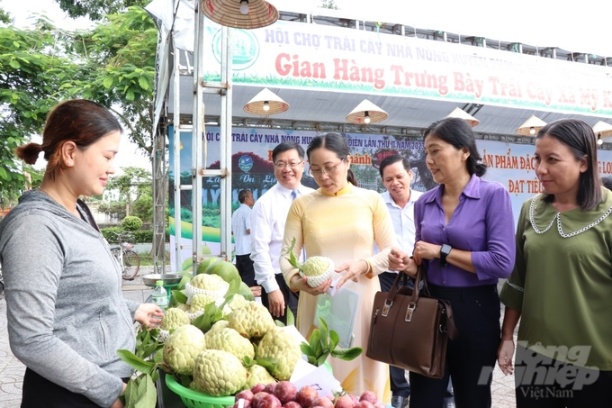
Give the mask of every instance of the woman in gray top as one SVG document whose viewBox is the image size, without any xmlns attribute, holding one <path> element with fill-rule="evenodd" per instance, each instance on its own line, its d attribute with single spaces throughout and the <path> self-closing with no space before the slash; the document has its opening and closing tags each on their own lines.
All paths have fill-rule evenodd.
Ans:
<svg viewBox="0 0 612 408">
<path fill-rule="evenodd" d="M 43 144 L 30 143 L 20 147 L 16 154 L 29 164 L 33 164 L 42 150 L 48 163 L 40 189 L 24 193 L 18 204 L 0 223 L 0 255 L 6 287 L 7 320 L 11 350 L 26 366 L 23 388 L 22 408 L 55 407 L 123 407 L 120 397 L 133 370 L 116 355 L 119 349 L 133 350 L 135 346 L 134 320 L 148 326 L 160 320 L 163 311 L 154 304 L 140 304 L 123 299 L 121 288 L 121 270 L 85 204 L 79 197 L 102 194 L 110 174 L 114 173 L 114 158 L 118 151 L 122 129 L 116 118 L 103 106 L 84 100 L 71 100 L 59 104 L 49 113 L 43 133 Z"/>
</svg>

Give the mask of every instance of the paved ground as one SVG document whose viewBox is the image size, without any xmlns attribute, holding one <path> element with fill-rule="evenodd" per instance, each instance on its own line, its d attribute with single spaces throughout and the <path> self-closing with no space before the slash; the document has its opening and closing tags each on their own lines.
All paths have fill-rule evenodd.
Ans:
<svg viewBox="0 0 612 408">
<path fill-rule="evenodd" d="M 0 295 L 0 408 L 19 408 L 21 400 L 21 390 L 22 380 L 25 368 L 12 354 L 9 347 L 6 326 L 6 306 L 3 295 Z M 496 366 L 493 376 L 493 383 L 492 387 L 493 393 L 493 408 L 515 408 L 515 403 L 513 381 L 512 377 L 505 377 Z M 132 282 L 125 282 L 123 289 L 125 297 L 131 299 L 138 301 L 145 301 L 150 293 L 151 289 L 142 284 L 141 280 L 137 279 Z M 139 276 L 151 272 L 147 270 L 139 272 Z"/>
</svg>

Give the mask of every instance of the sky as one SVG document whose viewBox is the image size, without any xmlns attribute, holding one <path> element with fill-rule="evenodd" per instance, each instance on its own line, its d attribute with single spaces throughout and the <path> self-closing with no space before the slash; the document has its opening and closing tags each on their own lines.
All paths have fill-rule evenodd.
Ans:
<svg viewBox="0 0 612 408">
<path fill-rule="evenodd" d="M 333 0 L 346 18 L 397 23 L 419 28 L 437 30 L 471 36 L 478 36 L 502 41 L 517 42 L 540 47 L 558 47 L 568 51 L 591 53 L 612 58 L 612 43 L 609 39 L 610 16 L 607 1 L 595 0 L 565 1 L 551 0 L 503 0 L 499 1 L 483 0 L 458 1 L 452 0 L 423 1 L 419 0 Z M 305 11 L 311 11 L 321 0 L 269 0 L 281 9 L 300 8 Z"/>
</svg>

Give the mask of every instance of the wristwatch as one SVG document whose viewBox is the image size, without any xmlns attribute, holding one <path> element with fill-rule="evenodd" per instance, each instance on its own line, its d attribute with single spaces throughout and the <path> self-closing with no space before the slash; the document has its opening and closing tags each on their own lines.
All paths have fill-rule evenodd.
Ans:
<svg viewBox="0 0 612 408">
<path fill-rule="evenodd" d="M 440 251 L 440 261 L 442 266 L 445 266 L 447 263 L 446 259 L 447 257 L 450 253 L 452 249 L 452 247 L 451 246 L 447 244 L 443 244 Z"/>
</svg>

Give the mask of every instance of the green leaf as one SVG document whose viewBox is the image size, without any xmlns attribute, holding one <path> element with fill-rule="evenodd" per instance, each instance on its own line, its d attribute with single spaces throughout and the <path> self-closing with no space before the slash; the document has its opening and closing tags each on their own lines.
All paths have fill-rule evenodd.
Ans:
<svg viewBox="0 0 612 408">
<path fill-rule="evenodd" d="M 300 348 L 303 354 L 305 354 L 307 357 L 314 356 L 314 351 L 312 347 L 308 344 L 304 342 L 303 341 L 300 345 Z"/>
<path fill-rule="evenodd" d="M 343 360 L 348 361 L 355 359 L 357 357 L 362 353 L 363 349 L 360 347 L 352 347 L 354 348 L 346 349 L 340 349 L 332 350 L 331 353 L 332 356 Z"/>
<path fill-rule="evenodd" d="M 277 360 L 273 358 L 266 358 L 264 359 L 257 359 L 256 362 L 259 365 L 265 368 L 270 372 L 274 371 L 275 366 L 279 363 L 278 362 Z"/>
<path fill-rule="evenodd" d="M 141 375 L 128 381 L 125 394 L 125 408 L 155 408 L 157 401 L 157 393 L 153 378 L 149 375 Z"/>
<path fill-rule="evenodd" d="M 138 358 L 144 359 L 148 359 L 152 355 L 158 350 L 163 348 L 163 344 L 157 340 L 159 333 L 159 329 L 153 329 L 149 330 L 141 327 L 137 333 L 136 340 L 136 344 L 135 353 Z"/>
<path fill-rule="evenodd" d="M 140 87 L 144 90 L 148 90 L 150 86 L 149 82 L 146 77 L 142 76 L 141 75 L 138 79 L 138 83 Z"/>
<path fill-rule="evenodd" d="M 109 89 L 112 87 L 113 83 L 113 78 L 110 76 L 108 76 L 104 78 L 103 82 L 103 86 L 105 89 Z"/>
<path fill-rule="evenodd" d="M 255 363 L 255 361 L 249 357 L 248 356 L 244 356 L 242 362 L 245 367 L 248 368 L 252 367 Z"/>
<path fill-rule="evenodd" d="M 212 326 L 215 323 L 223 318 L 222 311 L 222 307 L 226 304 L 227 300 L 224 304 L 219 307 L 213 302 L 206 305 L 203 314 L 197 318 L 193 320 L 191 324 L 199 328 L 206 333 Z"/>
<path fill-rule="evenodd" d="M 121 349 L 117 351 L 117 353 L 121 359 L 128 364 L 137 371 L 141 372 L 145 374 L 150 374 L 155 368 L 155 363 L 143 360 L 130 351 L 125 349 Z"/>
<path fill-rule="evenodd" d="M 156 351 L 153 357 L 153 361 L 158 365 L 163 364 L 164 362 L 164 360 L 163 347 Z"/>
<path fill-rule="evenodd" d="M 187 295 L 183 292 L 180 290 L 172 290 L 171 293 L 171 298 L 175 304 L 186 304 L 188 299 Z"/>
<path fill-rule="evenodd" d="M 289 262 L 294 268 L 301 269 L 301 264 L 300 264 L 298 259 L 294 253 L 293 250 L 295 246 L 296 242 L 296 238 L 293 238 L 290 247 L 283 253 L 289 257 L 287 259 Z"/>
<path fill-rule="evenodd" d="M 337 332 L 333 330 L 331 330 L 329 334 L 331 341 L 330 347 L 331 349 L 335 349 L 339 343 L 340 338 Z"/>
<path fill-rule="evenodd" d="M 292 311 L 289 307 L 287 307 L 286 314 L 286 325 L 289 326 L 295 326 L 295 317 Z"/>
</svg>

